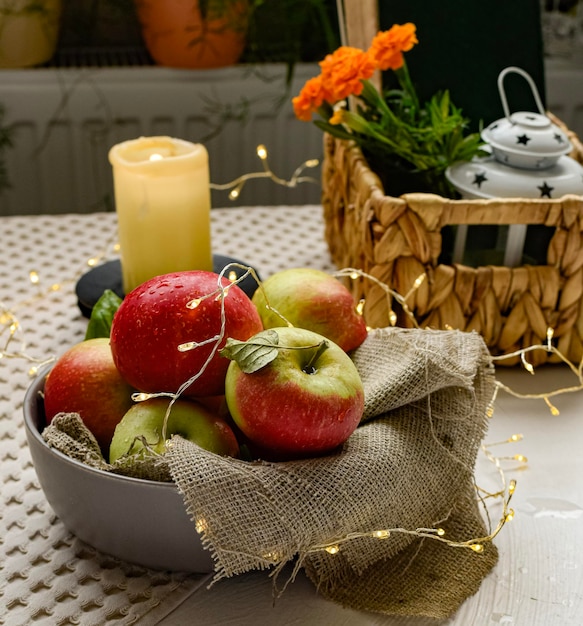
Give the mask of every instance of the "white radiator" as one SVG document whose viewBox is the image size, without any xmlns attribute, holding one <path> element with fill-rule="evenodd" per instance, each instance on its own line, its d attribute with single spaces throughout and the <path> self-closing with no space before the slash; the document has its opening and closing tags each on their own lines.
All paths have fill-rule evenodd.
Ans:
<svg viewBox="0 0 583 626">
<path fill-rule="evenodd" d="M 0 70 L 0 101 L 6 108 L 5 123 L 15 126 L 14 145 L 7 153 L 9 174 L 13 187 L 0 195 L 0 215 L 46 213 L 87 212 L 113 208 L 111 168 L 107 160 L 108 149 L 115 143 L 143 135 L 166 134 L 205 143 L 209 152 L 212 182 L 219 183 L 231 180 L 244 173 L 262 170 L 256 151 L 257 144 L 264 143 L 268 149 L 270 166 L 278 176 L 288 179 L 300 163 L 322 155 L 322 134 L 313 124 L 300 122 L 294 117 L 289 100 L 317 70 L 317 65 L 301 64 L 296 67 L 294 81 L 282 107 L 276 102 L 285 92 L 285 67 L 281 65 L 250 67 L 240 66 L 216 70 L 196 71 L 151 67 L 141 67 L 68 69 Z M 583 70 L 563 61 L 553 60 L 546 63 L 547 106 L 583 138 Z M 303 184 L 294 189 L 277 186 L 272 181 L 260 180 L 247 183 L 236 203 L 231 203 L 225 192 L 213 192 L 213 206 L 319 203 L 320 185 Z M 319 180 L 320 168 L 307 172 Z M 215 128 L 221 129 L 216 136 L 207 139 Z"/>
<path fill-rule="evenodd" d="M 286 95 L 285 65 L 269 65 L 258 68 L 236 67 L 204 71 L 176 70 L 158 67 L 90 68 L 81 69 L 57 68 L 0 71 L 0 102 L 5 106 L 5 124 L 14 126 L 13 147 L 6 152 L 9 177 L 13 187 L 0 195 L 0 215 L 79 212 L 112 209 L 112 176 L 106 154 L 114 143 L 144 135 L 164 134 L 205 143 L 209 153 L 211 179 L 215 184 L 230 181 L 241 174 L 264 169 L 256 154 L 257 144 L 267 146 L 271 169 L 281 178 L 289 179 L 298 165 L 307 160 L 322 157 L 322 134 L 313 124 L 300 122 L 293 115 L 290 99 L 309 77 L 317 73 L 317 65 L 297 66 L 290 92 Z M 213 192 L 213 206 L 318 203 L 320 198 L 320 185 L 304 183 L 291 190 L 266 180 L 247 182 L 236 204 L 232 203 L 225 192 Z M 305 173 L 320 180 L 320 167 Z M 286 96 L 282 107 L 277 101 Z"/>
</svg>

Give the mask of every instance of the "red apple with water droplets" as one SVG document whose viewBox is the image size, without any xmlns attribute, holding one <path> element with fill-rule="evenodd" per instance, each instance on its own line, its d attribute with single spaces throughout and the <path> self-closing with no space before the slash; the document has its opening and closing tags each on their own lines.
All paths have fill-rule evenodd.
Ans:
<svg viewBox="0 0 583 626">
<path fill-rule="evenodd" d="M 192 397 L 220 395 L 224 393 L 224 383 L 229 361 L 218 353 L 228 337 L 245 340 L 262 330 L 262 322 L 255 306 L 243 291 L 227 279 L 212 272 L 193 270 L 168 274 L 150 279 L 127 294 L 114 316 L 111 331 L 111 344 L 114 361 L 122 376 L 132 385 L 144 392 L 176 392 L 194 376 L 199 376 L 184 391 L 184 395 Z M 193 350 L 180 351 L 179 346 L 189 344 L 199 344 Z"/>
</svg>

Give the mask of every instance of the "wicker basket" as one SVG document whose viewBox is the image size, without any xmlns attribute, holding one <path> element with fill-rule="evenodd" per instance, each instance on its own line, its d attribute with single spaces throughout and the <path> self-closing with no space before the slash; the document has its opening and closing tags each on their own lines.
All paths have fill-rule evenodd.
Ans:
<svg viewBox="0 0 583 626">
<path fill-rule="evenodd" d="M 407 304 L 420 326 L 439 329 L 450 328 L 480 332 L 493 355 L 507 354 L 526 347 L 547 342 L 547 329 L 553 329 L 553 342 L 563 355 L 577 363 L 583 357 L 583 313 L 580 306 L 583 289 L 583 197 L 570 194 L 556 200 L 522 199 L 454 200 L 427 193 L 411 193 L 398 197 L 386 197 L 379 179 L 370 169 L 360 150 L 352 144 L 326 136 L 323 172 L 323 202 L 327 241 L 334 263 L 340 268 L 353 267 L 364 271 L 403 296 L 409 293 L 417 278 L 425 274 L 423 283 L 411 292 Z M 556 228 L 548 249 L 547 265 L 516 267 L 447 265 L 438 263 L 442 244 L 441 228 L 457 224 L 540 224 Z M 409 326 L 413 323 L 381 286 L 364 277 L 349 282 L 356 300 L 364 299 L 364 315 L 370 327 L 387 327 L 396 313 L 398 326 Z M 539 349 L 528 356 L 533 365 L 558 361 L 557 357 Z M 583 146 L 573 132 L 567 131 L 574 146 L 572 157 L 583 163 Z M 520 357 L 502 360 L 500 364 L 518 364 Z"/>
</svg>

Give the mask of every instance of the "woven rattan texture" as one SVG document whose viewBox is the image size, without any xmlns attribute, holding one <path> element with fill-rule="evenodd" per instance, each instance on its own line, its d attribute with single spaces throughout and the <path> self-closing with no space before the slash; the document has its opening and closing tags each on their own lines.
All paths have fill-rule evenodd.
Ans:
<svg viewBox="0 0 583 626">
<path fill-rule="evenodd" d="M 14 626 L 79 624 L 101 626 L 155 623 L 204 581 L 201 577 L 150 571 L 127 564 L 98 553 L 72 536 L 53 513 L 41 490 L 30 458 L 22 420 L 23 397 L 29 382 L 29 363 L 19 358 L 2 358 L 0 362 L 0 472 L 2 487 L 0 494 L 0 624 Z M 86 261 L 111 246 L 116 240 L 115 214 L 90 214 L 7 218 L 0 219 L 2 263 L 0 267 L 0 301 L 17 316 L 20 329 L 10 351 L 20 350 L 39 358 L 60 354 L 84 336 L 87 320 L 80 315 L 74 293 L 74 280 L 87 268 Z M 239 208 L 213 211 L 213 245 L 216 252 L 253 263 L 263 277 L 284 267 L 307 266 L 333 270 L 324 242 L 320 207 L 273 207 L 252 209 Z M 40 285 L 32 284 L 28 276 L 31 270 L 39 272 Z M 48 295 L 38 296 L 52 285 L 61 286 Z"/>
<path fill-rule="evenodd" d="M 503 354 L 546 341 L 547 329 L 552 327 L 559 351 L 577 363 L 583 355 L 583 315 L 581 309 L 581 296 L 583 292 L 583 198 L 572 194 L 556 200 L 499 199 L 483 200 L 453 200 L 426 193 L 410 193 L 397 198 L 385 195 L 380 179 L 372 172 L 358 147 L 326 136 L 323 170 L 323 201 L 327 240 L 333 260 L 339 268 L 353 267 L 363 270 L 402 295 L 408 294 L 418 276 L 425 275 L 426 279 L 410 296 L 407 303 L 420 326 L 438 329 L 453 328 L 480 332 L 492 354 Z M 547 265 L 510 268 L 495 266 L 473 268 L 459 264 L 447 265 L 438 263 L 442 245 L 441 228 L 456 224 L 539 224 L 556 228 L 548 250 Z M 389 317 L 394 304 L 383 289 L 368 279 L 350 282 L 356 300 L 365 299 L 365 316 L 369 326 L 382 327 L 389 325 Z M 569 132 L 574 148 L 573 157 L 583 163 L 583 148 L 575 135 Z M 533 365 L 552 361 L 552 357 L 541 350 L 532 354 Z M 412 321 L 404 315 L 399 315 L 399 325 L 410 326 Z M 520 361 L 516 358 L 501 361 L 506 365 L 513 365 Z"/>
</svg>

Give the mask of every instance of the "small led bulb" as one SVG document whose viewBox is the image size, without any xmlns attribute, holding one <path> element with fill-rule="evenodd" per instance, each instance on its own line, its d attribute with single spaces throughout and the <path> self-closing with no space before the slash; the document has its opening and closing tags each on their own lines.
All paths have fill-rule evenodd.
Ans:
<svg viewBox="0 0 583 626">
<path fill-rule="evenodd" d="M 373 534 L 375 538 L 381 539 L 385 539 L 389 537 L 390 535 L 390 531 L 386 530 L 378 530 L 373 533 Z"/>
</svg>

